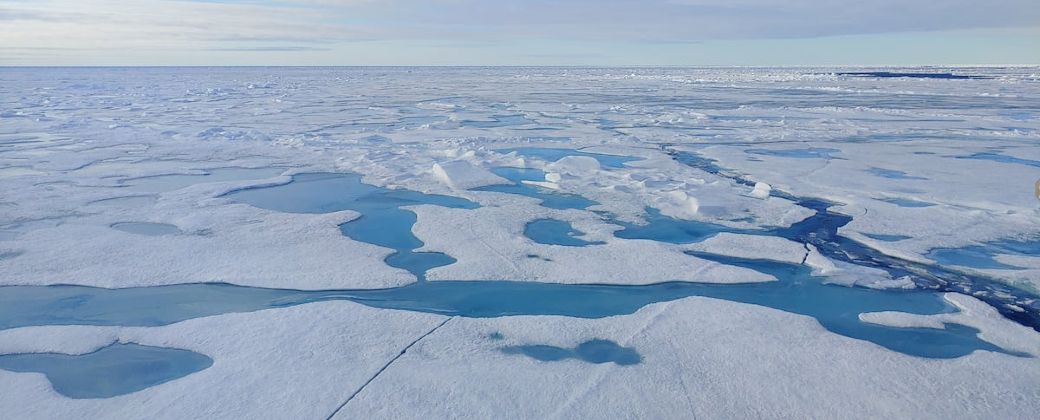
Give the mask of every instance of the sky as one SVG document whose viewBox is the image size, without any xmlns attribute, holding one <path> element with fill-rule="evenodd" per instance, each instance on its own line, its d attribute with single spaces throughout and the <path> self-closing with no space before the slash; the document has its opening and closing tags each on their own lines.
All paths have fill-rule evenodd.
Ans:
<svg viewBox="0 0 1040 420">
<path fill-rule="evenodd" d="M 889 65 L 1040 64 L 1040 0 L 1031 0 L 539 0 L 0 0 L 0 65 Z"/>
</svg>

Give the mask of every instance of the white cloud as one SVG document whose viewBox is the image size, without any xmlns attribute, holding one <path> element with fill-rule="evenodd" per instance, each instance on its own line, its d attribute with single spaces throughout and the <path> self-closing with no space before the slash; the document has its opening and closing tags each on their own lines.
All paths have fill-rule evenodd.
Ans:
<svg viewBox="0 0 1040 420">
<path fill-rule="evenodd" d="M 150 0 L 120 1 L 100 0 L 88 1 L 44 0 L 27 3 L 0 2 L 0 47 L 74 48 L 89 49 L 160 48 L 212 48 L 236 45 L 244 41 L 299 42 L 309 43 L 332 42 L 347 39 L 364 39 L 365 34 L 346 25 L 329 24 L 322 21 L 324 17 L 318 10 L 278 6 Z"/>
<path fill-rule="evenodd" d="M 777 1 L 755 0 L 425 0 L 201 0 L 142 0 L 124 1 L 102 0 L 0 0 L 0 55 L 61 55 L 60 51 L 73 50 L 80 54 L 94 50 L 134 52 L 185 51 L 315 52 L 356 41 L 423 42 L 509 42 L 532 39 L 583 42 L 626 42 L 661 43 L 735 39 L 809 38 L 821 36 L 1037 26 L 1040 21 L 1040 9 L 1033 0 L 956 0 L 936 1 L 914 0 L 797 0 Z"/>
</svg>

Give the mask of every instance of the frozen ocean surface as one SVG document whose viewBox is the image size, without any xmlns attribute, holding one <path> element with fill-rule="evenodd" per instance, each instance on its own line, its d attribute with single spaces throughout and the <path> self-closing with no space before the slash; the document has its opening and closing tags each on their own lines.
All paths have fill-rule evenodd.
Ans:
<svg viewBox="0 0 1040 420">
<path fill-rule="evenodd" d="M 1040 201 L 1033 193 L 1040 171 L 1040 69 L 1034 68 L 0 68 L 0 417 L 316 418 L 533 417 L 755 417 L 767 407 L 781 417 L 1009 418 L 1040 409 Z"/>
</svg>

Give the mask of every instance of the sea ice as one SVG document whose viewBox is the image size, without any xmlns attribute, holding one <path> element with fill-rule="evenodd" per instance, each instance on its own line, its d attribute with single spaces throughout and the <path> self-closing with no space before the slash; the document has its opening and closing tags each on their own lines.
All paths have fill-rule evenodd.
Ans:
<svg viewBox="0 0 1040 420">
<path fill-rule="evenodd" d="M 42 374 L 9 372 L 0 368 L 0 413 L 13 418 L 58 418 L 72 415 L 89 418 L 112 418 L 143 417 L 172 419 L 203 416 L 213 418 L 325 418 L 416 338 L 433 329 L 446 318 L 436 315 L 375 309 L 348 302 L 326 302 L 290 308 L 244 314 L 230 314 L 197 319 L 159 328 L 80 327 L 33 327 L 0 331 L 0 353 L 49 352 L 88 352 L 111 343 L 113 336 L 122 342 L 161 347 L 183 348 L 213 358 L 212 366 L 187 376 L 133 393 L 100 399 L 69 399 L 53 391 L 47 379 Z M 79 344 L 84 338 L 93 345 Z"/>
<path fill-rule="evenodd" d="M 586 320 L 557 317 L 518 317 L 487 319 L 455 319 L 424 340 L 418 350 L 401 357 L 340 412 L 339 418 L 378 416 L 392 418 L 479 417 L 504 413 L 510 418 L 537 418 L 561 416 L 592 418 L 657 418 L 761 416 L 767 406 L 768 416 L 866 418 L 887 417 L 958 417 L 1018 416 L 1022 407 L 1034 407 L 1033 391 L 1040 383 L 1040 366 L 1035 359 L 983 351 L 955 359 L 933 360 L 896 354 L 875 346 L 823 333 L 813 320 L 768 309 L 702 298 L 692 298 L 648 306 L 631 316 Z M 593 339 L 609 340 L 639 353 L 639 364 L 592 364 L 577 358 L 547 361 L 513 355 L 501 349 L 538 345 L 569 349 Z M 1011 322 L 1003 319 L 998 328 L 1016 330 Z"/>
<path fill-rule="evenodd" d="M 771 276 L 743 268 L 723 265 L 684 254 L 681 246 L 646 240 L 630 240 L 613 237 L 613 232 L 619 228 L 600 219 L 595 214 L 574 210 L 553 210 L 539 206 L 530 198 L 509 195 L 495 196 L 493 205 L 491 199 L 484 200 L 485 206 L 475 209 L 451 209 L 427 205 L 411 207 L 419 218 L 412 231 L 426 244 L 419 251 L 446 253 L 458 259 L 457 263 L 432 269 L 427 275 L 428 280 L 494 280 L 498 279 L 570 283 L 645 284 L 676 280 L 717 283 L 740 283 L 772 280 Z M 567 221 L 584 233 L 583 240 L 603 243 L 595 246 L 573 247 L 537 243 L 523 235 L 526 224 L 532 220 L 550 218 Z M 653 264 L 647 264 L 649 258 L 653 258 Z"/>
<path fill-rule="evenodd" d="M 324 214 L 286 213 L 238 203 L 229 192 L 286 185 L 299 173 L 358 173 L 362 182 L 379 189 L 439 195 L 476 204 L 457 209 L 392 200 L 388 206 L 416 213 L 408 238 L 424 243 L 416 250 L 449 254 L 427 273 L 430 281 L 404 289 L 354 291 L 356 302 L 270 302 L 249 313 L 208 314 L 159 327 L 29 326 L 0 331 L 0 354 L 44 353 L 82 355 L 116 342 L 188 350 L 213 359 L 212 366 L 173 380 L 112 398 L 68 399 L 55 391 L 44 374 L 0 370 L 0 418 L 803 417 L 1015 418 L 1040 409 L 1040 254 L 1025 245 L 1040 238 L 1040 211 L 1033 186 L 1040 176 L 1037 68 L 206 68 L 206 69 L 0 69 L 0 285 L 78 284 L 120 288 L 209 281 L 298 290 L 336 289 L 329 298 L 345 298 L 343 289 L 383 289 L 417 282 L 416 274 L 393 266 L 396 249 L 345 237 L 344 227 L 361 215 L 348 209 Z M 596 307 L 626 289 L 588 286 L 588 306 L 573 305 L 559 283 L 641 285 L 642 296 L 612 306 Z M 569 224 L 581 246 L 540 242 L 524 235 L 528 223 L 546 218 Z M 562 299 L 548 302 L 541 312 L 561 315 L 504 316 L 496 306 L 523 305 L 508 293 Z M 919 349 L 905 337 L 949 338 L 927 343 L 953 343 Z M 495 318 L 446 317 L 433 311 L 495 315 Z M 945 293 L 945 302 L 923 286 L 972 295 Z M 68 310 L 90 293 L 60 302 Z M 872 311 L 856 318 L 845 307 Z M 28 294 L 56 288 L 17 289 Z"/>
</svg>

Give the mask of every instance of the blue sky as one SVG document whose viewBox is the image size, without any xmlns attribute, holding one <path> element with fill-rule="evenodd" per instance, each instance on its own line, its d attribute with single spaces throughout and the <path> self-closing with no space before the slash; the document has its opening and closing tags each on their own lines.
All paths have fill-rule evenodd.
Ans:
<svg viewBox="0 0 1040 420">
<path fill-rule="evenodd" d="M 858 0 L 643 0 L 528 0 L 0 0 L 0 65 L 676 65 L 979 64 L 1040 64 L 1040 4 L 1035 0 Z"/>
</svg>

